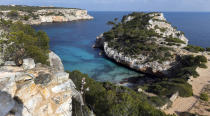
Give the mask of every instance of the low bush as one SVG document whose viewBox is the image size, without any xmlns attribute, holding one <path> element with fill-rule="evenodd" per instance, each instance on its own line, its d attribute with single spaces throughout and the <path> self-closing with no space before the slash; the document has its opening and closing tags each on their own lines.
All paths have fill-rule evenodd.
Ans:
<svg viewBox="0 0 210 116">
<path fill-rule="evenodd" d="M 7 48 L 5 56 L 4 56 L 6 61 L 11 60 L 15 61 L 18 59 L 28 58 L 30 57 L 34 59 L 36 63 L 41 62 L 39 63 L 48 64 L 47 58 L 48 60 L 49 46 L 49 39 L 46 33 L 42 31 L 40 31 L 36 32 L 31 26 L 22 24 L 21 22 L 12 23 L 8 21 L 5 21 L 1 20 L 1 27 L 7 29 L 8 31 L 7 37 L 9 40 L 7 41 L 9 45 L 9 43 L 14 43 L 7 47 Z"/>
<path fill-rule="evenodd" d="M 178 38 L 166 38 L 165 41 L 168 42 L 180 43 L 185 44 L 185 42 Z"/>
<path fill-rule="evenodd" d="M 149 103 L 156 107 L 161 107 L 169 102 L 170 102 L 168 98 L 164 97 L 155 96 L 153 97 L 148 97 L 148 99 Z"/>
<path fill-rule="evenodd" d="M 208 94 L 206 93 L 201 93 L 200 95 L 200 99 L 204 101 L 208 101 L 209 99 Z"/>
<path fill-rule="evenodd" d="M 167 115 L 161 111 L 156 109 L 149 104 L 143 94 L 139 93 L 137 93 L 134 91 L 128 88 L 120 86 L 117 86 L 108 82 L 97 82 L 94 80 L 90 78 L 85 74 L 80 73 L 82 72 L 77 71 L 69 72 L 68 70 L 69 76 L 73 81 L 79 90 L 81 87 L 81 82 L 82 78 L 85 78 L 86 80 L 85 88 L 83 89 L 89 88 L 89 91 L 86 91 L 84 95 L 85 100 L 88 107 L 92 109 L 96 115 L 103 116 L 170 116 L 168 115 Z M 156 101 L 158 100 L 153 100 Z"/>
<path fill-rule="evenodd" d="M 201 47 L 197 46 L 189 45 L 188 46 L 183 49 L 185 49 L 191 52 L 192 52 L 196 53 L 205 51 L 205 49 Z"/>
<path fill-rule="evenodd" d="M 13 18 L 18 18 L 19 14 L 16 10 L 14 10 L 10 11 L 7 15 L 8 17 Z"/>
<path fill-rule="evenodd" d="M 206 51 L 210 51 L 210 48 L 206 48 Z"/>
<path fill-rule="evenodd" d="M 148 89 L 146 91 L 154 93 L 161 96 L 170 96 L 178 91 L 180 96 L 183 97 L 188 97 L 193 95 L 192 88 L 192 86 L 185 81 L 187 80 L 181 79 L 170 79 L 166 80 L 162 80 L 158 82 L 150 84 L 148 87 Z"/>
</svg>

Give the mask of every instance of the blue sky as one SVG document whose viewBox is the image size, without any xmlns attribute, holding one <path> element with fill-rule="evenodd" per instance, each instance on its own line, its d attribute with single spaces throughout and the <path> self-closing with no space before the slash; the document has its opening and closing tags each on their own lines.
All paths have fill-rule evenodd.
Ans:
<svg viewBox="0 0 210 116">
<path fill-rule="evenodd" d="M 79 8 L 86 9 L 90 11 L 186 11 L 184 12 L 193 11 L 199 12 L 204 11 L 210 11 L 210 0 L 0 0 L 0 4 L 19 4 L 30 5 L 49 6 L 61 6 L 66 7 Z"/>
</svg>

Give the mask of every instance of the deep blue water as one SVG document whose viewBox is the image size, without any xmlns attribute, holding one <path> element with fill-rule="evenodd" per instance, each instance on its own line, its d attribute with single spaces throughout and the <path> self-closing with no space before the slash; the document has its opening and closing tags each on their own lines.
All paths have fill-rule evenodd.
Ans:
<svg viewBox="0 0 210 116">
<path fill-rule="evenodd" d="M 102 33 L 109 30 L 111 27 L 107 26 L 106 23 L 107 21 L 112 20 L 117 17 L 120 18 L 124 15 L 128 14 L 130 12 L 90 12 L 89 14 L 95 17 L 95 19 L 87 21 L 79 21 L 63 23 L 43 24 L 44 25 L 35 26 L 35 29 L 40 30 L 44 30 L 49 35 L 50 39 L 50 46 L 53 51 L 60 56 L 64 64 L 65 70 L 79 70 L 84 73 L 86 73 L 90 76 L 96 80 L 101 81 L 107 81 L 118 82 L 124 78 L 141 75 L 141 74 L 121 66 L 116 64 L 109 60 L 98 55 L 100 51 L 92 48 L 96 37 Z M 172 25 L 177 27 L 185 33 L 191 44 L 197 45 L 205 47 L 210 46 L 210 13 L 165 13 L 165 16 Z"/>
</svg>

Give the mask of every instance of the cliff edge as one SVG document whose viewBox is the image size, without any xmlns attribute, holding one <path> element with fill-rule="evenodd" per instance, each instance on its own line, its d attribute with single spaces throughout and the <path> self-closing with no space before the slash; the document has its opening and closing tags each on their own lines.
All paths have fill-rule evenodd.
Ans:
<svg viewBox="0 0 210 116">
<path fill-rule="evenodd" d="M 167 21 L 163 14 L 164 13 L 133 13 L 126 16 L 124 16 L 121 22 L 116 22 L 117 18 L 114 22 L 109 22 L 107 23 L 113 25 L 113 28 L 109 31 L 104 33 L 97 37 L 95 45 L 93 47 L 99 48 L 103 49 L 104 52 L 107 57 L 112 59 L 117 62 L 125 65 L 135 70 L 151 74 L 160 75 L 170 75 L 170 69 L 174 67 L 178 64 L 177 58 L 183 55 L 188 52 L 182 48 L 186 47 L 188 44 L 188 39 L 185 37 L 183 32 L 179 31 L 169 23 Z"/>
<path fill-rule="evenodd" d="M 20 21 L 24 23 L 25 24 L 35 25 L 43 23 L 59 22 L 63 22 L 81 20 L 89 20 L 94 18 L 88 14 L 87 10 L 77 9 L 66 8 L 48 7 L 40 7 L 22 6 L 0 6 L 0 18 L 2 18 L 5 20 L 12 20 L 12 22 Z M 2 7 L 4 8 L 1 8 Z"/>
<path fill-rule="evenodd" d="M 13 23 L 4 20 L 0 20 L 0 81 L 0 116 L 72 116 L 72 96 L 82 105 L 84 105 L 83 101 L 82 96 L 76 89 L 75 85 L 69 76 L 70 73 L 64 72 L 64 68 L 61 59 L 53 52 L 49 50 L 49 39 L 46 33 L 39 31 L 35 31 L 31 26 L 22 24 L 21 22 Z"/>
</svg>

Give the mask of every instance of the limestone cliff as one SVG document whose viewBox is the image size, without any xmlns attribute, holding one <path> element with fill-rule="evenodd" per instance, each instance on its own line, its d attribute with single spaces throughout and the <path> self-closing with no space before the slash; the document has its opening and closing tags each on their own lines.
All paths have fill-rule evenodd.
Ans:
<svg viewBox="0 0 210 116">
<path fill-rule="evenodd" d="M 68 73 L 64 72 L 64 68 L 61 59 L 53 51 L 47 52 L 49 65 L 45 65 L 34 61 L 35 60 L 28 56 L 21 60 L 20 59 L 21 63 L 15 61 L 10 59 L 5 59 L 5 53 L 8 46 L 18 43 L 10 42 L 8 36 L 3 35 L 9 33 L 6 28 L 3 29 L 4 26 L 1 25 L 0 34 L 0 116 L 72 116 L 72 97 L 75 97 L 81 105 L 84 105 L 83 100 L 81 94 L 77 91 L 75 86 L 73 82 L 70 78 Z M 9 55 L 13 55 L 12 53 Z M 12 61 L 6 61 L 10 60 Z"/>
<path fill-rule="evenodd" d="M 17 11 L 11 10 L 2 10 L 0 11 L 1 13 L 0 18 L 2 18 L 5 20 L 11 20 L 14 22 L 19 20 L 25 24 L 35 25 L 43 23 L 56 22 L 65 22 L 69 21 L 84 20 L 89 20 L 94 18 L 88 14 L 86 10 L 76 9 L 58 8 L 57 9 L 55 8 L 49 9 L 51 8 L 46 9 L 44 8 L 42 9 L 35 10 L 28 12 L 30 11 L 25 11 L 15 10 Z"/>
<path fill-rule="evenodd" d="M 169 24 L 163 14 L 164 13 L 150 13 L 146 14 L 142 13 L 144 14 L 139 14 L 144 18 L 137 19 L 138 16 L 129 15 L 124 17 L 122 21 L 117 26 L 117 23 L 109 33 L 110 35 L 115 32 L 119 32 L 117 34 L 115 33 L 115 38 L 107 40 L 107 38 L 104 34 L 108 35 L 105 33 L 97 37 L 95 45 L 92 47 L 102 48 L 106 56 L 121 64 L 123 64 L 135 70 L 151 74 L 160 75 L 169 75 L 170 73 L 169 69 L 170 69 L 178 64 L 176 60 L 177 56 L 183 55 L 186 51 L 182 48 L 188 46 L 188 40 L 181 31 L 177 31 L 171 24 Z M 136 28 L 132 29 L 134 27 L 133 24 L 138 25 L 138 20 L 140 24 L 144 23 L 143 28 L 138 32 L 140 33 L 143 31 L 148 32 L 152 32 L 156 34 L 149 36 L 143 37 L 143 39 L 137 39 L 142 38 L 143 34 L 145 35 L 145 32 L 139 35 L 135 41 L 131 38 L 134 34 L 132 36 L 128 36 L 127 32 L 129 32 L 131 30 L 130 34 L 135 33 Z M 140 53 L 136 52 L 140 45 Z M 164 54 L 169 54 L 167 60 Z M 139 41 L 139 45 L 132 47 L 132 45 L 137 44 Z M 127 28 L 126 28 L 116 29 L 123 26 Z M 163 48 L 166 52 L 165 53 L 161 51 Z M 124 30 L 128 31 L 123 33 L 125 34 L 121 34 Z M 155 55 L 156 59 L 151 59 Z M 132 26 L 129 30 L 128 26 Z M 122 36 L 117 37 L 119 34 Z M 149 51 L 146 49 L 152 49 Z M 143 22 L 142 20 L 147 20 Z M 123 36 L 125 35 L 128 37 Z M 156 53 L 153 52 L 156 51 Z M 145 49 L 142 48 L 147 48 Z"/>
<path fill-rule="evenodd" d="M 81 104 L 83 104 L 82 100 L 81 95 L 75 88 L 76 88 L 74 84 L 70 78 L 69 80 L 69 74 L 63 71 L 62 65 L 60 58 L 56 56 L 52 51 L 49 56 L 50 60 L 51 67 L 38 63 L 36 66 L 33 59 L 24 59 L 23 64 L 24 65 L 20 67 L 16 66 L 7 66 L 5 65 L 0 67 L 0 99 L 6 96 L 10 96 L 10 99 L 2 99 L 0 103 L 0 115 L 3 116 L 7 115 L 24 116 L 72 116 L 72 97 L 75 97 L 80 100 Z M 8 107 L 3 105 L 7 104 Z M 52 65 L 56 63 L 57 65 Z"/>
</svg>

